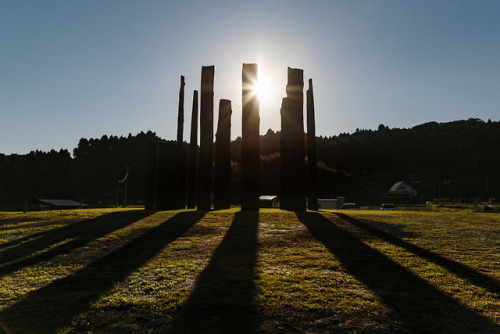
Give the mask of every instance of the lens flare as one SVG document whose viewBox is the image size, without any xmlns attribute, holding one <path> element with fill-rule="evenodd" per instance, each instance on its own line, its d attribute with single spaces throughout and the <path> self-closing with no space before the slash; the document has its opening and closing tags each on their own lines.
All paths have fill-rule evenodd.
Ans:
<svg viewBox="0 0 500 334">
<path fill-rule="evenodd" d="M 268 100 L 271 97 L 272 93 L 272 86 L 270 82 L 266 77 L 261 74 L 263 73 L 259 73 L 259 78 L 253 83 L 252 88 L 253 93 L 258 96 L 259 101 L 264 102 Z"/>
</svg>

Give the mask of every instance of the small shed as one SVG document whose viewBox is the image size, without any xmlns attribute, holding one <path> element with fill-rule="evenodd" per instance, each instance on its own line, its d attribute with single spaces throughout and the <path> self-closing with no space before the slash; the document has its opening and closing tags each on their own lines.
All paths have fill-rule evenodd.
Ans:
<svg viewBox="0 0 500 334">
<path fill-rule="evenodd" d="M 84 208 L 88 207 L 88 205 L 71 200 L 65 199 L 39 199 L 40 205 L 40 209 L 43 210 L 56 210 L 69 209 Z"/>
<path fill-rule="evenodd" d="M 279 197 L 276 195 L 263 195 L 259 197 L 260 208 L 279 208 L 280 204 Z"/>
<path fill-rule="evenodd" d="M 332 210 L 340 209 L 344 203 L 346 198 L 342 197 L 338 197 L 335 199 L 318 199 L 318 209 L 334 209 Z"/>
</svg>

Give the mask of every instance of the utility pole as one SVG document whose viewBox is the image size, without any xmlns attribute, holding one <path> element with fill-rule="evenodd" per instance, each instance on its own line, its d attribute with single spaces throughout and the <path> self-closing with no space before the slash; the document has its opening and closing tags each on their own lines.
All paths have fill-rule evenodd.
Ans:
<svg viewBox="0 0 500 334">
<path fill-rule="evenodd" d="M 128 180 L 129 170 L 130 172 L 131 168 L 132 167 L 129 166 L 125 167 L 126 173 L 126 174 L 123 180 L 118 180 L 117 200 L 117 204 L 118 206 L 119 190 L 120 183 L 124 183 L 124 196 L 123 207 L 127 207 L 127 196 Z"/>
</svg>

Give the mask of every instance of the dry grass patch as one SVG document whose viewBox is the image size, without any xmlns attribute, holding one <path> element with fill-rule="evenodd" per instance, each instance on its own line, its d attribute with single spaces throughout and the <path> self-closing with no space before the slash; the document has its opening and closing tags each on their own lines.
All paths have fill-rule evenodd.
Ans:
<svg viewBox="0 0 500 334">
<path fill-rule="evenodd" d="M 208 212 L 184 211 L 149 212 L 142 210 L 84 210 L 31 213 L 0 213 L 0 321 L 14 333 L 94 332 L 99 333 L 231 332 L 260 333 L 347 332 L 352 333 L 375 332 L 494 332 L 500 330 L 500 267 L 499 214 L 474 213 L 469 211 L 425 212 L 334 211 L 295 213 L 266 208 L 259 213 L 246 213 L 234 209 Z"/>
</svg>

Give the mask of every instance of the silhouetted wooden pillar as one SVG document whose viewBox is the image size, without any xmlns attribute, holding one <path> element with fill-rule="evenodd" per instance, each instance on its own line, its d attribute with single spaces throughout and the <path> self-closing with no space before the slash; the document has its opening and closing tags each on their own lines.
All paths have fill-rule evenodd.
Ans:
<svg viewBox="0 0 500 334">
<path fill-rule="evenodd" d="M 214 88 L 214 76 L 215 66 L 202 66 L 201 82 L 200 135 L 200 149 L 198 175 L 197 210 L 211 210 L 211 182 L 212 172 L 213 150 L 213 110 Z"/>
<path fill-rule="evenodd" d="M 288 83 L 286 88 L 287 96 L 287 102 L 285 110 L 286 118 L 289 121 L 290 127 L 289 141 L 291 149 L 289 169 L 290 193 L 290 210 L 297 211 L 306 211 L 306 190 L 305 153 L 305 142 L 303 116 L 303 70 L 299 69 L 288 68 Z"/>
<path fill-rule="evenodd" d="M 177 142 L 179 146 L 183 144 L 183 137 L 184 115 L 184 91 L 185 81 L 184 76 L 181 75 L 181 79 L 179 95 L 178 116 L 177 138 Z"/>
<path fill-rule="evenodd" d="M 308 179 L 307 177 L 308 185 L 307 189 L 308 205 L 308 209 L 316 211 L 318 210 L 318 200 L 317 169 L 316 146 L 315 123 L 315 118 L 314 99 L 312 79 L 309 79 L 309 88 L 307 91 L 307 100 L 306 104 L 307 108 L 307 148 L 308 162 L 307 166 L 308 170 Z"/>
<path fill-rule="evenodd" d="M 174 197 L 176 201 L 175 209 L 186 209 L 187 173 L 187 151 L 183 146 L 179 146 L 177 156 L 178 161 L 176 173 L 176 178 L 178 181 L 178 185 L 176 190 L 175 188 L 176 194 Z"/>
<path fill-rule="evenodd" d="M 187 153 L 184 148 L 172 143 L 164 142 L 159 143 L 158 176 L 158 187 L 156 207 L 159 210 L 184 209 L 186 201 L 186 184 L 185 184 L 187 165 Z"/>
<path fill-rule="evenodd" d="M 290 165 L 291 161 L 290 157 L 292 149 L 290 140 L 291 126 L 287 111 L 289 108 L 287 98 L 283 98 L 280 111 L 281 117 L 280 153 L 280 208 L 284 210 L 291 210 L 291 178 L 290 173 L 291 167 Z"/>
<path fill-rule="evenodd" d="M 243 64 L 242 77 L 242 149 L 241 182 L 242 186 L 241 199 L 241 209 L 244 211 L 259 211 L 259 168 L 260 158 L 259 135 L 260 118 L 259 115 L 259 101 L 253 89 L 254 84 L 257 80 L 257 73 L 258 69 L 257 64 Z"/>
<path fill-rule="evenodd" d="M 193 104 L 192 109 L 191 124 L 190 145 L 188 174 L 187 189 L 187 209 L 194 209 L 196 204 L 196 183 L 198 146 L 197 142 L 198 138 L 197 134 L 198 130 L 198 91 L 194 89 L 193 96 Z"/>
<path fill-rule="evenodd" d="M 220 99 L 218 124 L 217 128 L 215 150 L 215 176 L 214 199 L 214 208 L 217 210 L 226 209 L 230 209 L 230 161 L 230 138 L 231 116 L 232 112 L 231 107 L 231 100 Z"/>
<path fill-rule="evenodd" d="M 181 209 L 185 208 L 185 183 L 181 180 L 185 180 L 186 172 L 186 153 L 185 149 L 173 143 L 163 142 L 150 142 L 148 150 L 148 163 L 147 184 L 146 209 L 162 210 L 177 209 Z"/>
</svg>

